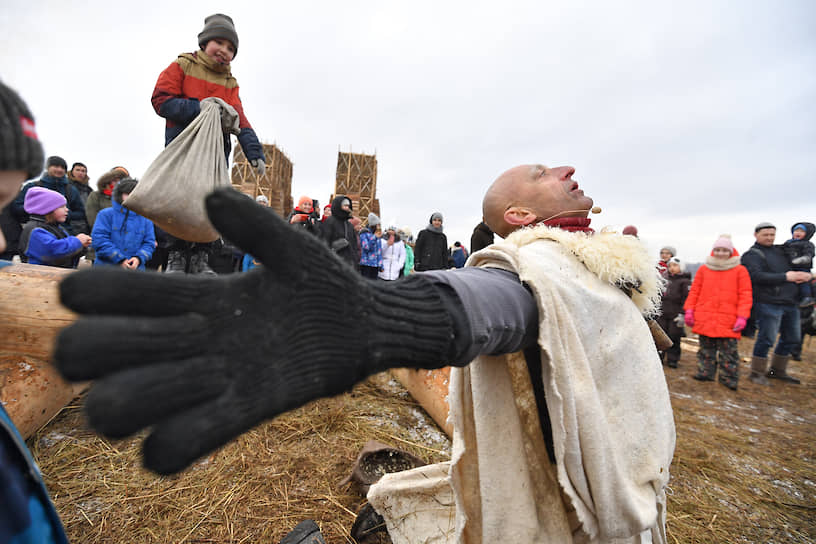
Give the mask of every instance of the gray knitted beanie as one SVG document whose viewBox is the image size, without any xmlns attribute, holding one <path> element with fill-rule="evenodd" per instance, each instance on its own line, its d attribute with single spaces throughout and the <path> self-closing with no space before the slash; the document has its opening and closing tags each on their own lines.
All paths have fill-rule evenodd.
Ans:
<svg viewBox="0 0 816 544">
<path fill-rule="evenodd" d="M 205 18 L 205 25 L 203 30 L 198 36 L 199 46 L 203 49 L 210 40 L 217 38 L 223 38 L 231 41 L 235 49 L 235 56 L 237 56 L 239 42 L 237 33 L 234 26 L 233 20 L 229 16 L 222 14 L 214 14 Z"/>
</svg>

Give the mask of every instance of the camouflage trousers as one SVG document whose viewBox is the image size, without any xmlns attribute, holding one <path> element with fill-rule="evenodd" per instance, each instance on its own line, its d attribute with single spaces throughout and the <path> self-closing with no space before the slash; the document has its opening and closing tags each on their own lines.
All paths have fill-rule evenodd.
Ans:
<svg viewBox="0 0 816 544">
<path fill-rule="evenodd" d="M 733 388 L 737 386 L 739 375 L 739 357 L 736 338 L 715 338 L 699 335 L 698 368 L 698 375 L 713 381 L 719 364 L 720 371 L 718 379 L 720 383 Z"/>
</svg>

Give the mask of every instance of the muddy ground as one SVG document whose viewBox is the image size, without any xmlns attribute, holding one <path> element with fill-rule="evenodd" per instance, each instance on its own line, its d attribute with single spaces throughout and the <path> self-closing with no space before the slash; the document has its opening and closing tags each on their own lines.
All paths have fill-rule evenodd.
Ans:
<svg viewBox="0 0 816 544">
<path fill-rule="evenodd" d="M 72 542 L 93 543 L 151 542 L 204 543 L 278 542 L 296 523 L 308 518 L 318 521 L 328 544 L 352 542 L 348 534 L 363 496 L 354 486 L 338 484 L 349 472 L 357 452 L 369 438 L 402 448 L 432 463 L 448 458 L 451 443 L 391 376 L 383 373 L 358 386 L 351 394 L 320 401 L 257 428 L 175 477 L 162 479 L 139 467 L 139 437 L 116 441 L 104 440 L 87 430 L 81 412 L 81 398 L 74 401 L 29 441 Z M 717 384 L 693 381 L 695 355 L 693 344 L 685 344 L 680 369 L 665 369 L 677 426 L 677 448 L 671 471 L 668 523 L 670 543 L 801 543 L 816 542 L 816 343 L 807 343 L 803 362 L 792 362 L 789 371 L 803 379 L 799 386 L 773 382 L 766 388 L 747 381 L 748 362 L 742 362 L 740 388 L 735 393 Z M 742 339 L 739 353 L 749 357 L 752 343 Z"/>
</svg>

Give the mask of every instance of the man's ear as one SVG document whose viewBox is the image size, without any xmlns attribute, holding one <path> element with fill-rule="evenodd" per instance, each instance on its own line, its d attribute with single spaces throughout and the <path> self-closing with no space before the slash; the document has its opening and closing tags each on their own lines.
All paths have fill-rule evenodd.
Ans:
<svg viewBox="0 0 816 544">
<path fill-rule="evenodd" d="M 504 212 L 503 218 L 505 222 L 509 224 L 517 227 L 530 225 L 536 221 L 537 216 L 534 212 L 527 208 L 512 206 Z"/>
</svg>

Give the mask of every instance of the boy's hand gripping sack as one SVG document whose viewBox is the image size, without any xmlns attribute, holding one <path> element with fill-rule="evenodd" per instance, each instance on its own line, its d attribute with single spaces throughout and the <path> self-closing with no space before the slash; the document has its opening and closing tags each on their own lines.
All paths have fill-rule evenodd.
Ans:
<svg viewBox="0 0 816 544">
<path fill-rule="evenodd" d="M 160 154 L 148 168 L 137 186 L 124 205 L 152 221 L 165 231 L 181 239 L 192 242 L 212 242 L 220 236 L 208 220 L 204 205 L 204 197 L 216 188 L 231 185 L 224 150 L 224 132 L 238 134 L 239 118 L 236 110 L 219 98 L 210 97 L 200 101 L 201 112 Z"/>
</svg>

